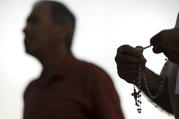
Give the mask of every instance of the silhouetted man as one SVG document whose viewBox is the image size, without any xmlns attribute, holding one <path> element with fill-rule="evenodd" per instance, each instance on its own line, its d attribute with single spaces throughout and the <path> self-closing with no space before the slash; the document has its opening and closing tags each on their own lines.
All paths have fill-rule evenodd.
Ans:
<svg viewBox="0 0 179 119">
<path fill-rule="evenodd" d="M 100 68 L 90 63 L 76 59 L 73 55 L 71 51 L 71 47 L 74 29 L 75 27 L 75 18 L 73 14 L 62 4 L 58 2 L 52 1 L 40 1 L 35 4 L 32 11 L 27 19 L 27 23 L 24 29 L 25 39 L 25 44 L 26 52 L 31 55 L 37 58 L 41 63 L 43 67 L 43 71 L 38 79 L 32 81 L 27 87 L 24 94 L 24 112 L 23 119 L 124 119 L 124 117 L 120 105 L 120 101 L 112 82 L 111 78 Z"/>
</svg>

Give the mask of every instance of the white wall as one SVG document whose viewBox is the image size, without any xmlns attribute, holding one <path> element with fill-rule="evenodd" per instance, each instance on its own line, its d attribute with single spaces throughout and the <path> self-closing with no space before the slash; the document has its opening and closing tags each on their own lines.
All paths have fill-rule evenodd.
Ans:
<svg viewBox="0 0 179 119">
<path fill-rule="evenodd" d="M 128 84 L 117 76 L 116 67 L 114 60 L 117 47 L 124 44 L 129 44 L 133 46 L 140 45 L 145 46 L 149 44 L 149 41 L 152 36 L 163 29 L 172 28 L 175 24 L 177 14 L 179 10 L 179 0 L 104 0 L 61 0 L 65 3 L 73 10 L 77 17 L 77 26 L 74 45 L 73 48 L 74 54 L 80 58 L 93 62 L 104 68 L 111 76 L 114 80 L 116 88 L 119 93 L 121 100 L 123 110 L 127 119 L 136 119 L 140 118 L 147 119 L 155 118 L 162 119 L 173 119 L 173 117 L 159 110 L 155 107 L 142 96 L 142 114 L 137 113 L 135 104 L 132 96 L 130 96 L 134 86 Z M 41 68 L 38 61 L 24 52 L 22 28 L 24 27 L 26 18 L 31 9 L 31 7 L 35 0 L 0 0 L 0 16 L 1 14 L 0 23 L 0 119 L 18 119 L 22 118 L 23 104 L 22 98 L 23 92 L 28 82 L 39 75 Z M 157 73 L 159 73 L 162 66 L 165 60 L 165 56 L 153 54 L 151 48 L 144 52 L 144 54 L 148 60 L 146 65 Z"/>
</svg>

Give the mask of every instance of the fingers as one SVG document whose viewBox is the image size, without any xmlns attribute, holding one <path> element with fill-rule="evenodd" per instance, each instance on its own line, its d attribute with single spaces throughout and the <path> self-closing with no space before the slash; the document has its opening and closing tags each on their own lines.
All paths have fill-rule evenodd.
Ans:
<svg viewBox="0 0 179 119">
<path fill-rule="evenodd" d="M 138 76 L 138 68 L 139 64 L 145 65 L 146 61 L 146 60 L 142 54 L 142 50 L 140 50 L 136 48 L 134 48 L 128 45 L 122 45 L 124 46 L 120 46 L 117 51 L 117 56 L 116 54 L 115 60 L 117 65 L 118 75 L 123 79 L 130 83 L 134 83 L 134 80 L 136 80 Z"/>
<path fill-rule="evenodd" d="M 152 46 L 153 44 L 153 52 L 159 54 L 157 53 L 161 53 L 163 50 L 161 43 L 162 36 L 161 35 L 161 31 L 160 33 L 151 38 L 150 42 Z"/>
<path fill-rule="evenodd" d="M 151 45 L 153 45 L 153 51 L 154 53 L 158 53 L 165 52 L 168 48 L 169 42 L 171 35 L 170 34 L 171 30 L 164 30 L 160 32 L 153 37 L 152 37 L 150 41 Z"/>
<path fill-rule="evenodd" d="M 125 64 L 133 64 L 131 63 L 138 64 L 142 64 L 146 63 L 146 61 L 144 57 L 143 56 L 139 57 L 136 57 L 131 55 L 125 54 L 120 54 L 120 53 L 116 55 L 115 60 L 118 65 L 118 63 Z"/>
<path fill-rule="evenodd" d="M 129 83 L 134 83 L 138 76 L 139 75 L 135 75 L 137 74 L 137 70 L 130 71 L 126 72 L 118 70 L 118 75 L 123 79 Z"/>
<path fill-rule="evenodd" d="M 132 70 L 137 70 L 138 69 L 138 65 L 136 64 L 124 64 L 120 63 L 117 65 L 117 69 L 118 69 L 123 72 L 129 71 Z"/>
<path fill-rule="evenodd" d="M 128 45 L 122 45 L 124 46 L 120 46 L 117 51 L 118 54 L 126 54 L 136 57 L 140 57 L 142 55 L 142 51 L 139 50 Z"/>
<path fill-rule="evenodd" d="M 140 63 L 142 64 L 146 62 L 146 61 L 142 54 L 142 51 L 132 47 L 128 45 L 124 45 L 120 47 L 119 47 L 117 51 L 117 54 L 115 58 L 116 63 L 123 63 L 121 64 L 126 63 L 124 64 L 131 63 L 138 63 L 136 64 Z"/>
</svg>

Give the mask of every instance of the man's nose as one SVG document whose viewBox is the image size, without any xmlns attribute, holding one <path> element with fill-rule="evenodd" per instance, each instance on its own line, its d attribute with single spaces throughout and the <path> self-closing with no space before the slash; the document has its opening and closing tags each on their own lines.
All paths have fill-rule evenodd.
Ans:
<svg viewBox="0 0 179 119">
<path fill-rule="evenodd" d="M 25 34 L 29 32 L 30 30 L 30 26 L 27 24 L 23 29 L 23 33 L 25 33 Z"/>
</svg>

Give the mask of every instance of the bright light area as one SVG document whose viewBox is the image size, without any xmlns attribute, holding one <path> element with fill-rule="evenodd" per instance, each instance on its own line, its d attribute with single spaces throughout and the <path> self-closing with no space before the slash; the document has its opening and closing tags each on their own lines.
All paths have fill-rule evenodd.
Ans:
<svg viewBox="0 0 179 119">
<path fill-rule="evenodd" d="M 118 77 L 116 69 L 116 65 L 114 59 L 117 49 L 120 45 L 127 44 L 134 46 L 140 45 L 145 46 L 149 45 L 150 39 L 153 35 L 164 29 L 168 29 L 174 27 L 179 8 L 179 0 L 62 0 L 75 14 L 77 17 L 77 27 L 73 47 L 74 54 L 79 58 L 95 63 L 105 69 L 113 79 L 115 85 L 120 97 L 122 106 L 126 119 L 174 119 L 174 118 L 153 105 L 142 95 L 142 113 L 138 115 L 133 97 L 131 95 L 133 89 L 133 85 L 130 85 Z M 23 39 L 23 35 L 22 30 L 25 24 L 26 17 L 27 17 L 35 0 L 1 0 L 0 5 L 0 12 L 1 16 L 0 23 L 0 86 L 0 119 L 21 119 L 23 110 L 23 93 L 25 88 L 29 82 L 38 76 L 41 70 L 41 66 L 38 61 L 24 52 Z M 148 60 L 146 66 L 159 74 L 162 67 L 165 61 L 165 56 L 153 54 L 151 48 L 144 52 L 144 54 Z"/>
</svg>

